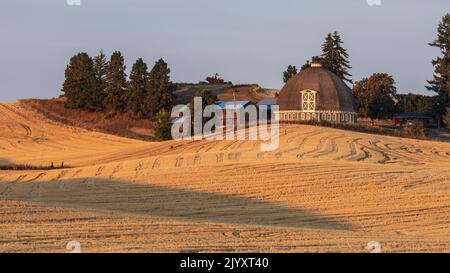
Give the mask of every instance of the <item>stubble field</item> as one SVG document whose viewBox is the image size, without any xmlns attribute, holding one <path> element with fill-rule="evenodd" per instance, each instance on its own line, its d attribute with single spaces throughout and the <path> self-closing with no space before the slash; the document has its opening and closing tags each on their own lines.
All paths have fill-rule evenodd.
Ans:
<svg viewBox="0 0 450 273">
<path fill-rule="evenodd" d="M 450 144 L 366 134 L 305 125 L 282 125 L 281 130 L 280 150 L 261 154 L 258 141 L 198 141 L 150 143 L 93 132 L 52 122 L 16 103 L 1 103 L 0 108 L 0 165 L 19 164 L 38 166 L 59 165 L 63 162 L 66 167 L 58 170 L 0 171 L 0 252 L 68 252 L 66 246 L 69 241 L 79 241 L 83 252 L 365 252 L 370 241 L 380 242 L 384 252 L 450 251 Z"/>
</svg>

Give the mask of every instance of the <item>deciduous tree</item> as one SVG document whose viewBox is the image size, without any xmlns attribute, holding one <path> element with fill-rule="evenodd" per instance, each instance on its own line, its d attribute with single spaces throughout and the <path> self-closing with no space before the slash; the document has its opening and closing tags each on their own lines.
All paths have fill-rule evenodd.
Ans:
<svg viewBox="0 0 450 273">
<path fill-rule="evenodd" d="M 360 81 L 356 82 L 353 88 L 353 92 L 360 110 L 361 116 L 373 119 L 380 119 L 391 118 L 395 113 L 394 99 L 396 95 L 395 81 L 393 77 L 385 73 L 376 73 L 368 78 L 364 78 Z"/>
</svg>

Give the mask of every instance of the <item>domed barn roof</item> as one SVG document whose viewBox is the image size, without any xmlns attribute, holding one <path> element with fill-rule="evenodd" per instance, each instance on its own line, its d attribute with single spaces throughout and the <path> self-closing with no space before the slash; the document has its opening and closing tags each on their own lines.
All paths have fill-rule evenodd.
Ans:
<svg viewBox="0 0 450 273">
<path fill-rule="evenodd" d="M 319 66 L 314 66 L 303 70 L 288 81 L 279 94 L 278 102 L 280 110 L 302 110 L 302 101 L 301 91 L 310 90 L 317 92 L 316 101 L 316 111 L 337 111 L 358 113 L 358 109 L 354 97 L 350 88 L 336 75 L 330 71 Z"/>
</svg>

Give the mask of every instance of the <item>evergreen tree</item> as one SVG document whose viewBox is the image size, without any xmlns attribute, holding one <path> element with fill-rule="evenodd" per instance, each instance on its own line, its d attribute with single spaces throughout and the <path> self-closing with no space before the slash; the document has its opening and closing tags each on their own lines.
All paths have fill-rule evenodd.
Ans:
<svg viewBox="0 0 450 273">
<path fill-rule="evenodd" d="M 102 49 L 99 54 L 95 57 L 94 58 L 94 70 L 96 81 L 96 83 L 97 87 L 95 96 L 97 108 L 102 109 L 105 98 L 106 77 L 108 70 L 108 63 L 106 57 Z"/>
<path fill-rule="evenodd" d="M 170 70 L 166 62 L 162 58 L 155 63 L 155 64 L 149 75 L 149 80 L 147 86 L 147 103 L 146 112 L 148 116 L 153 117 L 157 112 L 161 110 L 170 111 L 173 106 L 173 86 L 170 80 Z"/>
<path fill-rule="evenodd" d="M 334 73 L 340 78 L 348 82 L 352 83 L 352 80 L 350 78 L 352 75 L 348 72 L 351 68 L 347 51 L 343 46 L 343 42 L 338 32 L 334 32 L 333 34 L 328 34 L 322 46 L 322 65 L 329 70 Z"/>
<path fill-rule="evenodd" d="M 283 73 L 283 82 L 286 83 L 294 76 L 298 73 L 297 68 L 295 66 L 289 65 L 286 71 L 284 72 Z"/>
<path fill-rule="evenodd" d="M 326 37 L 324 42 L 322 45 L 322 60 L 321 62 L 323 66 L 333 72 L 334 72 L 336 67 L 335 56 L 336 54 L 334 46 L 334 41 L 333 37 L 331 33 L 329 33 Z"/>
<path fill-rule="evenodd" d="M 211 105 L 215 105 L 219 100 L 217 96 L 210 90 L 198 90 L 194 98 L 191 99 L 190 103 L 188 105 L 190 109 L 191 113 L 192 129 L 194 126 L 194 99 L 196 97 L 201 97 L 202 99 L 202 109 L 204 110 L 207 106 Z M 206 117 L 202 118 L 202 126 L 204 126 L 204 124 L 210 119 Z"/>
<path fill-rule="evenodd" d="M 104 106 L 108 109 L 116 112 L 125 110 L 127 98 L 126 97 L 126 89 L 127 85 L 126 76 L 126 67 L 124 63 L 124 59 L 121 53 L 116 51 L 112 55 L 109 62 L 107 75 L 106 76 L 105 97 L 105 101 Z"/>
<path fill-rule="evenodd" d="M 194 101 L 195 97 L 201 97 L 202 99 L 202 109 L 203 109 L 207 108 L 205 107 L 211 105 L 215 105 L 219 100 L 217 96 L 210 90 L 205 89 L 205 90 L 198 90 L 194 98 L 192 98 L 188 105 L 190 109 L 192 114 L 194 114 Z"/>
<path fill-rule="evenodd" d="M 213 105 L 217 103 L 219 99 L 218 98 L 211 90 L 204 89 L 206 90 L 200 90 L 196 93 L 195 97 L 201 97 L 202 99 L 202 109 L 209 105 Z M 194 99 L 194 97 L 189 104 L 193 105 Z"/>
<path fill-rule="evenodd" d="M 446 112 L 446 113 L 443 118 L 443 120 L 445 124 L 448 127 L 446 128 L 450 128 L 450 107 L 447 107 Z"/>
<path fill-rule="evenodd" d="M 450 92 L 450 14 L 446 14 L 442 19 L 442 20 L 438 27 L 436 40 L 428 45 L 440 48 L 441 55 L 432 61 L 434 68 L 434 75 L 432 80 L 428 81 L 427 89 L 438 94 L 438 99 L 434 107 L 436 116 L 440 119 L 447 113 L 447 108 L 450 108 L 450 98 L 449 100 Z"/>
<path fill-rule="evenodd" d="M 130 75 L 130 80 L 128 84 L 127 97 L 127 109 L 132 113 L 139 118 L 145 117 L 145 103 L 147 98 L 146 91 L 148 79 L 148 68 L 146 63 L 140 57 L 135 63 L 132 68 Z"/>
<path fill-rule="evenodd" d="M 164 110 L 162 110 L 157 113 L 155 120 L 156 118 L 155 131 L 155 137 L 160 140 L 170 140 L 171 138 L 171 130 L 170 117 L 170 113 Z"/>
<path fill-rule="evenodd" d="M 303 70 L 311 67 L 310 61 L 308 59 L 304 65 L 302 65 L 301 70 Z"/>
<path fill-rule="evenodd" d="M 92 60 L 87 53 L 79 53 L 71 58 L 70 62 L 65 71 L 65 80 L 63 84 L 62 91 L 65 95 L 66 100 L 64 105 L 68 108 L 95 109 L 95 102 L 96 84 L 93 61 Z"/>
</svg>

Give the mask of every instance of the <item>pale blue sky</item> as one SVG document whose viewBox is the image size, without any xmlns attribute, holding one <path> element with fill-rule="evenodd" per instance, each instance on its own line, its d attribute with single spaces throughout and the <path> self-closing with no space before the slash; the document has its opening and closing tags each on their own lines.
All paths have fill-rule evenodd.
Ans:
<svg viewBox="0 0 450 273">
<path fill-rule="evenodd" d="M 162 57 L 169 63 L 174 82 L 197 82 L 218 71 L 225 79 L 238 83 L 258 83 L 265 87 L 282 88 L 281 74 L 288 64 L 302 65 L 310 56 L 320 54 L 320 46 L 326 34 L 335 30 L 340 31 L 351 58 L 353 79 L 357 80 L 374 72 L 386 72 L 394 75 L 399 91 L 425 93 L 426 80 L 432 77 L 431 59 L 439 52 L 426 44 L 434 39 L 437 25 L 450 6 L 450 0 L 382 0 L 382 5 L 377 7 L 367 5 L 366 0 L 143 0 L 82 0 L 82 6 L 68 6 L 65 0 L 0 0 L 0 101 L 10 101 L 30 97 L 49 98 L 59 95 L 67 62 L 72 55 L 83 50 L 94 56 L 101 48 L 108 54 L 115 50 L 122 50 L 129 68 L 137 58 L 142 57 L 152 66 L 156 59 Z"/>
</svg>

